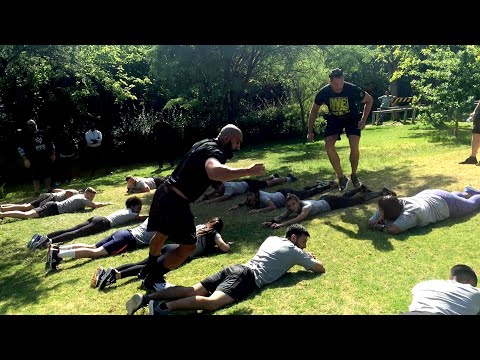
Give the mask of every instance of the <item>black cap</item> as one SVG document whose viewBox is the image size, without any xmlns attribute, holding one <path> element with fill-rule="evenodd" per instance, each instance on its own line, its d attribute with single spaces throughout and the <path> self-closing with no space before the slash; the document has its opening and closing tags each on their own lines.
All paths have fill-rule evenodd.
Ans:
<svg viewBox="0 0 480 360">
<path fill-rule="evenodd" d="M 335 68 L 330 72 L 329 77 L 330 79 L 343 77 L 344 76 L 343 71 L 339 68 Z"/>
</svg>

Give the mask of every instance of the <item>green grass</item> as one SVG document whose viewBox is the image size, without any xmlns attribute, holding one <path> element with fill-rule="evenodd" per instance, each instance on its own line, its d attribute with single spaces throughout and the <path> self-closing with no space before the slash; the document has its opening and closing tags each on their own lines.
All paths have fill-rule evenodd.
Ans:
<svg viewBox="0 0 480 360">
<path fill-rule="evenodd" d="M 303 222 L 312 235 L 306 249 L 315 253 L 326 269 L 326 274 L 318 276 L 296 267 L 279 280 L 241 302 L 220 310 L 216 314 L 394 314 L 407 310 L 411 299 L 411 288 L 418 282 L 429 279 L 446 279 L 451 265 L 464 262 L 480 272 L 480 259 L 478 255 L 480 216 L 476 215 L 461 220 L 450 220 L 394 236 L 367 229 L 366 222 L 375 209 L 375 200 L 364 206 L 340 210 Z M 4 219 L 0 226 L 0 314 L 124 314 L 126 301 L 138 290 L 139 281 L 126 279 L 108 287 L 103 292 L 89 288 L 89 280 L 97 266 L 115 266 L 144 259 L 149 249 L 96 260 L 65 260 L 59 266 L 59 271 L 46 275 L 44 270 L 45 250 L 30 252 L 25 245 L 34 233 L 44 233 L 72 226 L 90 217 L 93 213 L 87 212 L 30 220 Z M 412 195 L 426 188 L 439 188 L 452 191 L 463 189 L 464 184 L 480 187 L 480 167 L 456 164 L 470 154 L 471 125 L 463 122 L 459 138 L 454 138 L 449 130 L 434 130 L 417 125 L 369 127 L 362 133 L 359 178 L 374 189 L 385 186 L 394 190 L 401 196 Z M 260 227 L 261 222 L 282 211 L 250 215 L 243 209 L 228 213 L 227 208 L 241 200 L 237 198 L 213 205 L 193 204 L 192 209 L 198 224 L 213 216 L 221 216 L 225 222 L 223 238 L 234 243 L 231 253 L 197 259 L 167 275 L 168 281 L 176 284 L 191 285 L 229 265 L 249 261 L 265 238 L 271 234 L 283 235 L 285 229 L 271 230 Z M 229 165 L 240 166 L 260 161 L 264 163 L 269 174 L 292 172 L 300 179 L 291 186 L 298 189 L 319 179 L 335 179 L 321 140 L 311 144 L 293 140 L 282 144 L 268 144 L 242 150 Z M 115 201 L 115 205 L 94 210 L 93 214 L 105 215 L 123 206 L 126 201 L 124 175 L 150 176 L 156 174 L 154 165 L 144 164 L 116 170 L 113 175 L 103 178 L 78 180 L 70 186 L 76 188 L 92 186 L 99 190 L 96 201 Z M 31 185 L 5 189 L 4 203 L 24 200 L 31 191 Z M 348 140 L 344 135 L 337 145 L 346 175 L 350 172 Z M 74 241 L 93 243 L 109 235 L 109 231 Z M 140 195 L 145 201 L 143 212 L 147 213 L 154 193 Z M 160 175 L 166 175 L 172 170 L 165 170 Z"/>
</svg>

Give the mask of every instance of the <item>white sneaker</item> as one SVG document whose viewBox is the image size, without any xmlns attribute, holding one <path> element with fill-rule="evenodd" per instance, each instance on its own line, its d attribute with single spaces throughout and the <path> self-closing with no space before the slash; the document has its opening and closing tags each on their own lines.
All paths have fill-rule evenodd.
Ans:
<svg viewBox="0 0 480 360">
<path fill-rule="evenodd" d="M 132 315 L 143 306 L 143 295 L 139 293 L 137 293 L 132 296 L 132 298 L 127 301 L 126 305 L 127 315 Z"/>
</svg>

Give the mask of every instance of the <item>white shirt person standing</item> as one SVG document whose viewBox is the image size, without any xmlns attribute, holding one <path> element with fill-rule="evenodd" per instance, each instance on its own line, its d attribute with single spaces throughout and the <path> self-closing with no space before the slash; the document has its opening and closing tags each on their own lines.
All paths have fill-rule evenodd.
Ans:
<svg viewBox="0 0 480 360">
<path fill-rule="evenodd" d="M 97 130 L 94 121 L 90 125 L 89 130 L 85 134 L 86 146 L 87 164 L 91 167 L 91 171 L 90 176 L 93 176 L 96 170 L 103 167 L 106 175 L 109 172 L 104 167 L 104 152 L 102 147 L 102 143 L 103 137 L 101 131 Z"/>
</svg>

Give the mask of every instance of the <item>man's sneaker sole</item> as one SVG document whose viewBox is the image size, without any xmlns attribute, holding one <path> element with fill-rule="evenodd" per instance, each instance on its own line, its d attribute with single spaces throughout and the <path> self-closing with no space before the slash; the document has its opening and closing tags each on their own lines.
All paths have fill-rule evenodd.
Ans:
<svg viewBox="0 0 480 360">
<path fill-rule="evenodd" d="M 132 298 L 127 301 L 126 305 L 127 315 L 132 315 L 138 310 L 142 307 L 143 296 L 139 293 L 132 295 Z"/>
<path fill-rule="evenodd" d="M 31 249 L 29 250 L 34 250 L 34 248 L 33 247 L 36 241 L 41 238 L 41 235 L 37 233 L 32 236 L 31 240 L 29 240 L 27 244 L 27 248 Z"/>
<path fill-rule="evenodd" d="M 104 274 L 105 273 L 105 269 L 101 266 L 99 266 L 96 270 L 92 277 L 90 281 L 90 287 L 95 288 L 96 288 L 100 285 L 99 284 L 101 278 Z"/>
</svg>

